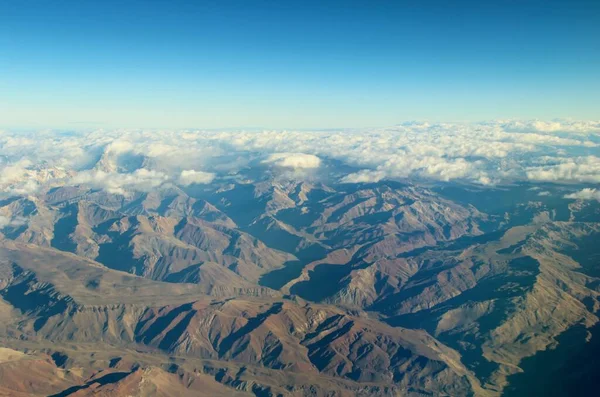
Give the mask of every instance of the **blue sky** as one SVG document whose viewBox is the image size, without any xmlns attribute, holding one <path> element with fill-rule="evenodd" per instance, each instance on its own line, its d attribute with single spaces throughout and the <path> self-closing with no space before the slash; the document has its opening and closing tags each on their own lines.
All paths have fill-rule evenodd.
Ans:
<svg viewBox="0 0 600 397">
<path fill-rule="evenodd" d="M 409 1 L 158 1 L 64 1 L 0 1 L 0 126 L 7 128 L 67 128 L 100 127 L 212 128 L 227 127 L 306 128 L 356 127 L 390 125 L 413 119 L 472 121 L 497 118 L 555 118 L 600 119 L 600 1 L 592 1 Z"/>
</svg>

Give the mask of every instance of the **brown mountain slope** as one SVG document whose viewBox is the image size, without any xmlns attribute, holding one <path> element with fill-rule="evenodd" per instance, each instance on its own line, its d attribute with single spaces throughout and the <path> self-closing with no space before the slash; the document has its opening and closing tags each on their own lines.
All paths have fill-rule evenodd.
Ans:
<svg viewBox="0 0 600 397">
<path fill-rule="evenodd" d="M 7 281 L 0 292 L 6 302 L 14 306 L 22 315 L 10 326 L 6 337 L 19 337 L 14 343 L 24 343 L 86 346 L 95 350 L 107 348 L 138 346 L 150 354 L 170 354 L 185 360 L 207 359 L 266 368 L 270 371 L 301 372 L 313 378 L 315 383 L 327 383 L 336 378 L 355 382 L 355 387 L 370 385 L 381 390 L 420 390 L 442 395 L 468 394 L 479 389 L 478 383 L 460 362 L 460 356 L 421 331 L 389 327 L 359 312 L 353 315 L 331 306 L 316 305 L 277 299 L 231 299 L 216 301 L 203 295 L 199 285 L 161 283 L 113 271 L 72 255 L 49 249 L 39 251 L 27 245 L 4 241 L 1 253 L 3 260 L 2 269 Z M 282 384 L 267 383 L 266 387 L 294 387 L 285 376 Z M 137 375 L 129 378 L 136 385 Z M 127 388 L 130 383 L 123 383 L 119 387 Z"/>
<path fill-rule="evenodd" d="M 144 194 L 118 200 L 118 195 L 78 190 L 71 192 L 70 188 L 57 188 L 51 192 L 36 199 L 19 199 L 0 203 L 0 214 L 20 221 L 3 232 L 8 238 L 41 246 L 50 246 L 98 261 L 112 268 L 159 280 L 205 262 L 218 263 L 253 284 L 265 273 L 281 267 L 287 262 L 295 259 L 292 255 L 269 248 L 255 238 L 237 229 L 235 223 L 225 215 L 207 202 L 191 198 L 176 188 Z"/>
<path fill-rule="evenodd" d="M 196 396 L 200 397 L 223 396 L 227 395 L 237 397 L 254 395 L 247 392 L 239 391 L 221 384 L 208 375 L 179 371 L 175 373 L 170 373 L 160 368 L 154 367 L 146 368 L 139 368 L 131 372 L 101 371 L 80 385 L 74 386 L 62 392 L 74 397 L 80 397 L 95 396 L 99 397 L 124 396 L 191 397 Z"/>
<path fill-rule="evenodd" d="M 19 351 L 0 347 L 0 396 L 13 397 L 40 396 L 47 396 L 63 390 L 82 381 L 82 376 L 81 371 L 72 371 L 58 368 L 50 357 L 46 355 L 33 355 L 25 354 Z"/>
</svg>

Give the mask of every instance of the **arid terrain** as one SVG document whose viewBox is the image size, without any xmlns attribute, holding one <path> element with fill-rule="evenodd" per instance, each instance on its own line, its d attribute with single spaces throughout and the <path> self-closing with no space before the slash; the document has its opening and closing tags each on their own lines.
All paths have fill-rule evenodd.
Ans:
<svg viewBox="0 0 600 397">
<path fill-rule="evenodd" d="M 547 196 L 536 195 L 537 188 L 525 185 L 496 188 L 385 182 L 342 185 L 266 179 L 259 182 L 214 184 L 202 189 L 163 188 L 126 195 L 80 186 L 53 186 L 34 195 L 6 197 L 0 204 L 0 213 L 6 219 L 0 243 L 0 396 L 126 396 L 241 395 L 270 396 L 422 396 L 478 396 L 527 395 L 517 380 L 531 375 L 530 385 L 541 380 L 525 371 L 527 360 L 557 349 L 560 339 L 581 328 L 571 343 L 578 347 L 600 335 L 592 334 L 600 307 L 600 206 L 597 201 L 563 200 L 558 186 Z M 488 197 L 511 196 L 500 205 Z"/>
</svg>

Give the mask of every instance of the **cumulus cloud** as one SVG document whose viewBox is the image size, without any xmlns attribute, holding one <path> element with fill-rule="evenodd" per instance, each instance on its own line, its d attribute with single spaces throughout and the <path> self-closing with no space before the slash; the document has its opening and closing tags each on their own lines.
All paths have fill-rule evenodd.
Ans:
<svg viewBox="0 0 600 397">
<path fill-rule="evenodd" d="M 374 183 L 379 181 L 385 178 L 386 174 L 382 171 L 372 170 L 361 170 L 361 171 L 354 173 L 349 174 L 342 178 L 341 181 L 343 183 Z"/>
<path fill-rule="evenodd" d="M 587 157 L 564 158 L 550 158 L 544 160 L 552 162 L 556 162 L 556 164 L 529 167 L 526 172 L 528 179 L 538 181 L 561 182 L 585 182 L 600 183 L 600 158 L 595 156 L 585 156 Z"/>
<path fill-rule="evenodd" d="M 119 154 L 129 152 L 134 150 L 135 146 L 133 143 L 127 140 L 118 139 L 111 142 L 106 146 L 105 153 Z"/>
<path fill-rule="evenodd" d="M 10 226 L 13 227 L 17 226 L 21 226 L 27 223 L 27 222 L 26 218 L 20 217 L 9 218 L 9 217 L 2 215 L 0 215 L 0 229 L 3 229 Z"/>
<path fill-rule="evenodd" d="M 280 169 L 281 176 L 308 177 L 333 172 L 336 180 L 346 183 L 373 182 L 385 179 L 403 179 L 449 181 L 457 180 L 485 185 L 519 181 L 541 181 L 559 183 L 584 182 L 600 183 L 600 121 L 500 121 L 480 123 L 407 123 L 387 128 L 335 131 L 208 131 L 194 130 L 176 131 L 100 130 L 87 133 L 52 131 L 28 133 L 6 131 L 0 135 L 0 194 L 32 194 L 57 184 L 82 184 L 122 194 L 130 190 L 145 191 L 169 184 L 211 183 L 219 176 L 230 178 L 240 174 L 240 178 L 255 178 L 257 174 L 241 175 L 257 163 Z"/>
<path fill-rule="evenodd" d="M 61 181 L 69 175 L 68 171 L 60 167 L 49 169 L 44 168 L 40 169 L 34 168 L 34 162 L 24 159 L 12 163 L 0 165 L 0 193 L 12 195 L 29 195 L 37 192 L 42 185 L 54 181 Z"/>
<path fill-rule="evenodd" d="M 320 158 L 314 155 L 301 153 L 272 153 L 267 159 L 263 160 L 263 163 L 271 163 L 277 166 L 288 168 L 297 169 L 309 169 L 318 168 L 321 162 Z"/>
<path fill-rule="evenodd" d="M 8 164 L 3 167 L 0 176 L 0 184 L 9 184 L 17 182 L 22 181 L 28 172 L 27 168 L 33 164 L 30 160 L 22 159 L 12 164 Z"/>
<path fill-rule="evenodd" d="M 187 186 L 193 184 L 206 184 L 210 183 L 214 180 L 215 176 L 213 173 L 209 173 L 201 171 L 189 170 L 183 170 L 180 175 L 178 180 L 180 185 Z"/>
<path fill-rule="evenodd" d="M 596 133 L 600 132 L 600 121 L 587 121 L 565 120 L 555 120 L 551 121 L 535 120 L 509 120 L 499 122 L 506 131 L 525 132 L 532 132 L 553 133 L 558 132 L 581 133 Z"/>
<path fill-rule="evenodd" d="M 565 195 L 564 197 L 569 199 L 586 200 L 595 200 L 600 201 L 600 190 L 595 189 L 591 188 L 585 188 L 577 192 Z"/>
<path fill-rule="evenodd" d="M 8 217 L 1 215 L 0 216 L 0 229 L 2 229 L 6 227 L 10 224 L 10 220 Z"/>
<path fill-rule="evenodd" d="M 119 194 L 126 194 L 128 190 L 143 191 L 148 192 L 160 186 L 170 179 L 167 175 L 158 171 L 143 169 L 138 169 L 131 173 L 127 174 L 112 172 L 107 172 L 100 170 L 81 172 L 71 179 L 71 183 L 77 185 L 87 185 L 95 188 L 104 189 L 110 193 Z"/>
<path fill-rule="evenodd" d="M 173 183 L 185 186 L 193 184 L 204 184 L 212 182 L 215 177 L 214 174 L 201 171 L 189 170 L 183 170 L 176 179 L 165 172 L 140 168 L 130 173 L 108 172 L 101 170 L 93 170 L 80 172 L 69 181 L 70 184 L 77 185 L 84 185 L 99 189 L 103 189 L 111 193 L 125 195 L 130 191 L 134 191 L 149 192 L 159 187 L 168 183 Z"/>
</svg>

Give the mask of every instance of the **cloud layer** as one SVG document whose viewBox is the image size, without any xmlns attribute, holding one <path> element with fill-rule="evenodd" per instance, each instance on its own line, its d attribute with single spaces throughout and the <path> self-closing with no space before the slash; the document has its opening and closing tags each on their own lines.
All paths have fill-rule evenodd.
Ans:
<svg viewBox="0 0 600 397">
<path fill-rule="evenodd" d="M 293 177 L 320 175 L 336 182 L 351 183 L 379 181 L 387 178 L 420 180 L 461 181 L 486 185 L 526 181 L 562 183 L 600 183 L 600 122 L 580 121 L 513 121 L 475 123 L 407 123 L 392 127 L 366 130 L 324 131 L 151 131 L 125 130 L 82 132 L 39 131 L 28 133 L 5 131 L 0 133 L 0 188 L 3 194 L 31 194 L 42 188 L 53 185 L 80 184 L 122 194 L 131 191 L 146 191 L 168 184 L 182 185 L 204 184 L 263 168 Z"/>
<path fill-rule="evenodd" d="M 600 190 L 595 189 L 591 188 L 586 188 L 574 193 L 565 195 L 565 198 L 571 199 L 584 200 L 595 200 L 600 201 Z"/>
</svg>

